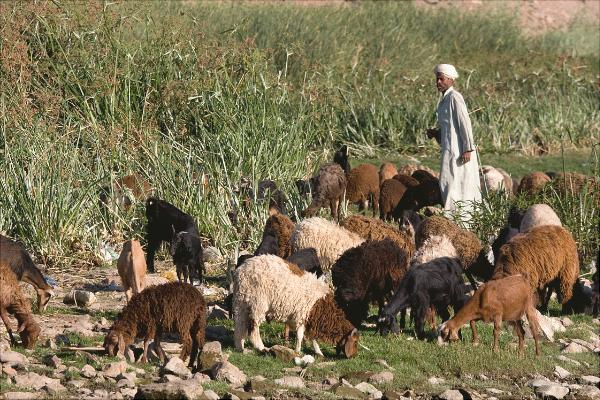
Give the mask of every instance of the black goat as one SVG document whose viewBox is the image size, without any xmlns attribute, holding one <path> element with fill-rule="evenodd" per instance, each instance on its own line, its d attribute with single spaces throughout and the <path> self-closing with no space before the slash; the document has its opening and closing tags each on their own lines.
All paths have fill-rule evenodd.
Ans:
<svg viewBox="0 0 600 400">
<path fill-rule="evenodd" d="M 189 283 L 193 285 L 193 276 L 195 271 L 200 282 L 202 282 L 204 264 L 202 254 L 202 245 L 199 237 L 197 234 L 185 231 L 182 231 L 175 234 L 171 244 L 170 251 L 176 268 L 178 279 L 181 283 L 183 277 L 183 283 L 187 282 L 189 276 Z"/>
<path fill-rule="evenodd" d="M 146 200 L 147 232 L 147 267 L 150 272 L 155 273 L 154 262 L 155 254 L 161 243 L 165 241 L 171 244 L 176 234 L 180 232 L 186 232 L 192 235 L 199 237 L 197 226 L 195 221 L 192 217 L 166 201 L 151 197 Z M 201 256 L 202 252 L 200 247 L 199 251 Z"/>
<path fill-rule="evenodd" d="M 333 162 L 339 164 L 342 169 L 343 169 L 345 174 L 348 175 L 351 169 L 350 164 L 348 160 L 348 149 L 346 145 L 343 145 L 339 150 L 334 153 Z"/>
<path fill-rule="evenodd" d="M 463 270 L 455 258 L 442 257 L 412 268 L 405 275 L 392 299 L 379 315 L 378 328 L 382 335 L 387 335 L 390 330 L 395 333 L 400 332 L 396 320 L 396 316 L 398 312 L 411 308 L 411 316 L 414 320 L 418 339 L 424 339 L 424 322 L 427 311 L 432 304 L 443 321 L 449 319 L 448 306 L 452 306 L 455 313 L 461 308 L 468 298 L 465 293 L 465 287 L 462 276 Z"/>
</svg>

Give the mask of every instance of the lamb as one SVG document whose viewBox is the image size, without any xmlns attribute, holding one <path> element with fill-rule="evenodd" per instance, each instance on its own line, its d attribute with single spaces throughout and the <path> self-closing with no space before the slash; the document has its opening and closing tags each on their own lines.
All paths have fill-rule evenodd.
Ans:
<svg viewBox="0 0 600 400">
<path fill-rule="evenodd" d="M 382 185 L 385 180 L 392 179 L 396 174 L 397 176 L 398 172 L 394 164 L 393 164 L 389 162 L 385 162 L 380 166 L 379 175 L 379 182 L 380 186 Z"/>
<path fill-rule="evenodd" d="M 406 234 L 383 222 L 383 221 L 358 215 L 353 215 L 341 221 L 341 226 L 349 231 L 358 235 L 367 241 L 382 240 L 388 238 L 395 242 L 400 248 L 406 251 L 408 258 L 412 257 L 414 250 L 414 245 L 412 239 Z"/>
<path fill-rule="evenodd" d="M 154 262 L 154 257 L 157 249 L 163 241 L 172 243 L 176 233 L 184 231 L 199 237 L 197 226 L 195 221 L 192 217 L 166 201 L 151 197 L 146 202 L 146 214 L 148 222 L 146 227 L 147 235 L 147 266 L 149 271 L 155 273 Z M 197 265 L 198 269 L 203 267 L 203 265 Z"/>
<path fill-rule="evenodd" d="M 559 291 L 559 298 L 564 305 L 571 297 L 574 285 L 579 273 L 579 263 L 576 244 L 570 232 L 559 226 L 544 225 L 536 227 L 525 233 L 520 234 L 512 238 L 508 243 L 501 247 L 492 278 L 497 279 L 511 275 L 521 274 L 528 278 L 532 289 L 538 290 L 542 309 L 546 311 L 549 298 L 543 295 L 546 287 L 558 279 Z"/>
<path fill-rule="evenodd" d="M 360 246 L 347 250 L 336 262 L 332 268 L 332 279 L 335 290 L 335 298 L 337 303 L 342 309 L 348 319 L 356 328 L 367 318 L 370 303 L 378 303 L 380 313 L 383 308 L 384 304 L 398 287 L 400 281 L 408 269 L 408 257 L 406 251 L 389 239 L 384 240 L 363 242 Z"/>
<path fill-rule="evenodd" d="M 315 249 L 321 266 L 324 272 L 330 271 L 331 267 L 344 252 L 348 249 L 360 245 L 365 240 L 358 235 L 336 224 L 319 217 L 315 217 L 304 220 L 298 224 L 292 235 L 292 246 L 294 251 L 309 248 Z"/>
<path fill-rule="evenodd" d="M 401 218 L 404 211 L 409 210 L 417 211 L 424 207 L 438 204 L 442 204 L 441 190 L 440 189 L 439 182 L 436 178 L 435 180 L 426 180 L 413 187 L 408 187 L 400 201 L 392 213 L 393 218 L 397 221 Z"/>
<path fill-rule="evenodd" d="M 347 175 L 346 198 L 350 204 L 359 203 L 359 211 L 365 210 L 370 202 L 373 212 L 373 216 L 375 216 L 378 210 L 379 191 L 380 191 L 378 172 L 376 166 L 369 164 L 361 164 L 351 170 Z"/>
<path fill-rule="evenodd" d="M 379 200 L 379 206 L 380 218 L 383 220 L 388 221 L 392 220 L 392 212 L 398 204 L 406 190 L 406 186 L 396 179 L 386 179 L 381 185 Z"/>
<path fill-rule="evenodd" d="M 442 257 L 435 259 L 416 268 L 409 269 L 400 284 L 392 299 L 379 315 L 378 328 L 382 335 L 387 335 L 390 330 L 395 333 L 399 331 L 396 321 L 396 314 L 410 307 L 412 316 L 415 322 L 415 330 L 419 339 L 424 339 L 424 326 L 425 316 L 430 306 L 435 306 L 438 313 L 444 320 L 449 319 L 448 306 L 452 305 L 455 313 L 460 309 L 466 300 L 465 288 L 463 283 L 461 267 L 456 260 L 448 257 Z"/>
<path fill-rule="evenodd" d="M 474 346 L 478 344 L 478 338 L 475 321 L 494 322 L 494 340 L 493 349 L 496 353 L 499 348 L 499 338 L 503 321 L 510 321 L 515 323 L 515 330 L 519 339 L 519 355 L 523 354 L 525 332 L 521 318 L 525 314 L 528 320 L 535 343 L 536 356 L 540 355 L 538 335 L 539 326 L 534 305 L 533 295 L 529 283 L 525 277 L 519 274 L 488 282 L 481 286 L 452 319 L 444 322 L 440 328 L 440 332 L 443 339 L 453 341 L 459 340 L 459 330 L 468 320 L 473 333 L 472 340 Z"/>
<path fill-rule="evenodd" d="M 521 232 L 526 232 L 537 226 L 546 225 L 562 226 L 560 219 L 551 207 L 545 204 L 535 204 L 529 207 L 523 216 L 519 230 Z"/>
<path fill-rule="evenodd" d="M 117 263 L 117 267 L 118 271 L 126 297 L 127 301 L 129 301 L 133 294 L 137 294 L 144 290 L 146 269 L 146 263 L 144 253 L 138 240 L 130 240 L 125 242 Z"/>
<path fill-rule="evenodd" d="M 136 338 L 144 339 L 144 349 L 140 362 L 147 363 L 147 354 L 149 342 L 153 340 L 162 363 L 168 358 L 160 345 L 161 336 L 165 333 L 172 332 L 178 333 L 182 344 L 182 349 L 179 357 L 183 360 L 190 356 L 188 367 L 192 368 L 204 343 L 206 323 L 206 306 L 205 301 L 201 293 L 191 285 L 179 282 L 172 282 L 160 285 L 151 286 L 133 297 L 123 309 L 105 337 L 103 345 L 108 355 L 113 356 L 117 354 L 123 355 L 127 348 L 133 343 Z"/>
<path fill-rule="evenodd" d="M 181 283 L 183 277 L 184 284 L 188 279 L 190 284 L 193 284 L 193 274 L 196 273 L 200 282 L 202 282 L 204 264 L 202 250 L 202 246 L 200 238 L 196 232 L 180 231 L 175 234 L 171 243 L 170 250 L 171 255 L 176 268 L 178 279 Z"/>
<path fill-rule="evenodd" d="M 524 176 L 521 180 L 517 192 L 519 194 L 525 194 L 531 196 L 537 195 L 539 193 L 543 190 L 546 184 L 550 182 L 550 178 L 544 172 L 536 171 Z"/>
<path fill-rule="evenodd" d="M 34 346 L 41 331 L 31 312 L 29 302 L 25 297 L 20 288 L 17 278 L 10 265 L 3 260 L 0 260 L 0 316 L 5 326 L 10 338 L 12 345 L 16 342 L 12 332 L 11 323 L 8 316 L 9 313 L 14 315 L 18 323 L 17 331 L 20 335 L 24 347 L 30 350 Z"/>
<path fill-rule="evenodd" d="M 36 291 L 37 295 L 38 312 L 43 312 L 54 293 L 52 287 L 48 284 L 40 271 L 36 266 L 31 257 L 22 245 L 0 234 L 0 261 L 10 266 L 12 271 L 19 280 L 28 283 L 33 286 Z"/>
<path fill-rule="evenodd" d="M 301 213 L 302 217 L 313 217 L 319 209 L 324 206 L 329 205 L 332 217 L 339 219 L 340 213 L 340 205 L 343 200 L 347 182 L 345 173 L 338 164 L 326 164 L 321 167 L 315 179 L 315 189 L 313 193 L 313 197 L 311 205 Z"/>
<path fill-rule="evenodd" d="M 261 243 L 255 252 L 255 255 L 268 254 L 275 254 L 282 258 L 287 258 L 292 254 L 291 241 L 291 236 L 296 226 L 288 217 L 282 214 L 276 209 L 270 208 L 269 213 L 270 215 L 266 222 Z"/>
</svg>

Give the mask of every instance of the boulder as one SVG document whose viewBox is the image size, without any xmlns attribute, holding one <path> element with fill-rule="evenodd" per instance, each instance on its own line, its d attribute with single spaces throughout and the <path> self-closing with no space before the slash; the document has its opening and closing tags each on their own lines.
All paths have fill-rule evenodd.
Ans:
<svg viewBox="0 0 600 400">
<path fill-rule="evenodd" d="M 373 375 L 369 378 L 369 382 L 376 384 L 380 384 L 389 382 L 393 381 L 394 377 L 393 373 L 388 371 L 382 371 L 384 372 L 377 373 Z"/>
<path fill-rule="evenodd" d="M 283 362 L 292 362 L 296 356 L 296 352 L 294 350 L 284 346 L 279 345 L 275 345 L 270 348 L 269 352 L 275 356 L 275 357 Z"/>
<path fill-rule="evenodd" d="M 81 307 L 88 307 L 96 302 L 96 296 L 92 292 L 84 290 L 73 290 L 64 297 L 63 302 L 67 304 L 75 305 Z"/>
<path fill-rule="evenodd" d="M 567 330 L 559 318 L 549 317 L 542 314 L 536 309 L 536 314 L 540 328 L 541 333 L 549 342 L 554 342 L 554 336 L 555 332 L 564 332 Z M 527 338 L 532 338 L 532 337 L 528 322 L 524 316 L 522 320 L 525 329 L 525 333 Z"/>
<path fill-rule="evenodd" d="M 11 366 L 15 366 L 26 365 L 28 362 L 27 358 L 22 354 L 11 350 L 5 351 L 0 351 L 0 362 L 3 364 L 7 364 Z"/>
<path fill-rule="evenodd" d="M 106 365 L 104 367 L 102 371 L 104 377 L 115 378 L 120 374 L 125 372 L 126 370 L 127 365 L 125 361 L 121 361 L 117 362 L 113 362 Z"/>
<path fill-rule="evenodd" d="M 202 257 L 204 261 L 205 262 L 212 263 L 216 263 L 221 262 L 223 258 L 218 248 L 211 246 L 207 246 L 209 247 L 204 248 L 202 252 Z"/>
<path fill-rule="evenodd" d="M 361 400 L 366 399 L 367 396 L 360 390 L 350 386 L 341 385 L 335 389 L 335 395 L 344 399 L 351 400 Z"/>
<path fill-rule="evenodd" d="M 305 386 L 304 380 L 301 377 L 297 376 L 284 376 L 284 377 L 277 379 L 273 380 L 277 385 L 284 386 L 290 388 L 304 388 Z"/>
<path fill-rule="evenodd" d="M 555 366 L 554 373 L 555 376 L 562 380 L 563 380 L 570 376 L 571 374 L 569 371 L 559 366 Z"/>
<path fill-rule="evenodd" d="M 219 395 L 215 392 L 211 390 L 207 390 L 206 389 L 199 399 L 202 400 L 218 400 L 220 399 Z"/>
<path fill-rule="evenodd" d="M 185 381 L 181 380 L 176 382 L 159 383 L 144 385 L 140 386 L 135 395 L 134 399 L 159 400 L 177 400 L 181 399 L 190 400 L 195 400 L 203 394 L 203 387 L 194 382 Z"/>
<path fill-rule="evenodd" d="M 600 378 L 596 376 L 586 375 L 582 376 L 581 377 L 581 381 L 586 384 L 593 385 L 598 385 L 600 382 Z"/>
<path fill-rule="evenodd" d="M 463 394 L 458 390 L 453 390 L 449 389 L 438 395 L 438 399 L 445 400 L 463 400 Z"/>
<path fill-rule="evenodd" d="M 172 374 L 178 376 L 183 379 L 187 379 L 191 377 L 192 373 L 187 367 L 184 361 L 178 357 L 174 356 L 166 364 L 163 369 L 163 374 Z"/>
<path fill-rule="evenodd" d="M 212 376 L 216 379 L 222 380 L 226 381 L 235 387 L 243 386 L 247 382 L 247 377 L 241 370 L 231 363 L 227 361 L 223 361 L 225 362 L 220 362 L 214 365 L 211 371 Z"/>
<path fill-rule="evenodd" d="M 379 399 L 383 397 L 383 393 L 377 389 L 377 388 L 370 384 L 366 382 L 362 382 L 358 384 L 354 386 L 354 387 L 362 392 L 367 394 L 369 395 L 369 399 Z"/>
<path fill-rule="evenodd" d="M 200 356 L 200 364 L 201 370 L 209 370 L 216 364 L 220 362 L 226 361 L 227 357 L 222 354 L 222 350 L 221 343 L 217 341 L 212 341 L 210 342 L 206 342 L 203 347 Z"/>
<path fill-rule="evenodd" d="M 81 368 L 80 375 L 86 378 L 91 378 L 95 377 L 97 373 L 95 369 L 95 368 L 88 364 Z"/>
<path fill-rule="evenodd" d="M 600 398 L 600 390 L 598 387 L 590 385 L 585 385 L 578 390 L 576 394 L 576 398 L 582 400 L 599 400 Z"/>
<path fill-rule="evenodd" d="M 558 384 L 551 384 L 545 385 L 540 386 L 535 389 L 536 395 L 544 399 L 561 399 L 565 397 L 569 392 L 569 388 L 565 387 Z"/>
<path fill-rule="evenodd" d="M 586 347 L 581 345 L 581 344 L 574 342 L 572 342 L 566 346 L 561 352 L 564 353 L 578 353 L 589 352 L 589 349 Z"/>
</svg>

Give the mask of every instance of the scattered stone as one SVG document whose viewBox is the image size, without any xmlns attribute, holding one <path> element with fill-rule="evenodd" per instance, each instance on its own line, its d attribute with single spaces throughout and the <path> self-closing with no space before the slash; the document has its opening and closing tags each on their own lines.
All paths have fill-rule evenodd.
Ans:
<svg viewBox="0 0 600 400">
<path fill-rule="evenodd" d="M 442 400 L 463 400 L 463 394 L 458 390 L 454 390 L 448 389 L 439 395 L 438 398 Z"/>
<path fill-rule="evenodd" d="M 46 378 L 46 380 L 44 388 L 49 394 L 54 394 L 68 390 L 61 384 L 59 379 L 56 379 Z"/>
<path fill-rule="evenodd" d="M 226 310 L 217 305 L 212 305 L 214 306 L 209 306 L 208 310 L 209 314 L 208 318 L 210 319 L 214 319 L 221 320 L 229 319 L 229 312 Z"/>
<path fill-rule="evenodd" d="M 202 386 L 195 383 L 196 382 L 191 383 L 187 381 L 180 381 L 176 382 L 172 382 L 143 385 L 139 387 L 134 399 L 159 400 L 183 399 L 190 400 L 195 400 L 203 394 L 203 390 Z"/>
<path fill-rule="evenodd" d="M 211 370 L 211 374 L 215 379 L 219 379 L 227 381 L 235 387 L 243 386 L 247 380 L 247 376 L 238 368 L 234 365 L 228 361 L 224 361 L 216 364 Z"/>
<path fill-rule="evenodd" d="M 206 390 L 204 392 L 200 398 L 200 400 L 219 400 L 219 397 L 217 393 L 211 390 Z"/>
<path fill-rule="evenodd" d="M 62 365 L 62 361 L 58 356 L 54 355 L 45 357 L 44 360 L 44 364 L 45 364 L 56 369 L 60 366 Z"/>
<path fill-rule="evenodd" d="M 581 376 L 581 380 L 582 382 L 587 384 L 596 385 L 600 383 L 600 378 L 595 376 L 587 375 L 583 376 Z"/>
<path fill-rule="evenodd" d="M 137 392 L 137 388 L 122 388 L 120 391 L 120 392 L 124 397 L 129 398 L 134 398 L 134 397 Z"/>
<path fill-rule="evenodd" d="M 596 400 L 600 399 L 600 390 L 598 387 L 590 385 L 585 385 L 580 388 L 577 392 L 577 399 L 586 400 Z"/>
<path fill-rule="evenodd" d="M 125 372 L 126 370 L 127 365 L 125 361 L 119 361 L 117 362 L 113 362 L 106 365 L 104 367 L 102 372 L 103 372 L 104 377 L 115 378 L 120 374 Z"/>
<path fill-rule="evenodd" d="M 376 384 L 380 384 L 389 382 L 393 381 L 394 377 L 393 373 L 392 373 L 388 371 L 382 371 L 384 372 L 377 373 L 373 375 L 369 378 L 369 382 Z"/>
<path fill-rule="evenodd" d="M 504 391 L 498 389 L 492 388 L 486 388 L 486 392 L 496 395 L 499 395 L 505 393 Z"/>
<path fill-rule="evenodd" d="M 205 374 L 198 372 L 197 372 L 193 374 L 193 375 L 190 379 L 190 380 L 194 380 L 199 384 L 203 384 L 210 381 L 211 380 L 209 376 Z"/>
<path fill-rule="evenodd" d="M 20 353 L 10 350 L 0 352 L 0 362 L 3 364 L 7 364 L 13 367 L 20 365 L 25 365 L 29 362 L 26 357 Z"/>
<path fill-rule="evenodd" d="M 362 382 L 358 384 L 354 386 L 354 387 L 362 392 L 370 395 L 375 394 L 378 392 L 380 392 L 382 397 L 383 394 L 379 391 L 376 387 L 366 382 Z"/>
<path fill-rule="evenodd" d="M 361 391 L 351 386 L 346 386 L 342 385 L 342 386 L 337 387 L 335 391 L 335 395 L 343 398 L 349 400 L 361 400 L 366 398 L 366 395 Z"/>
<path fill-rule="evenodd" d="M 557 355 L 557 359 L 563 361 L 563 362 L 567 362 L 580 367 L 581 363 L 575 360 L 569 358 L 563 355 L 559 355 L 558 357 Z"/>
<path fill-rule="evenodd" d="M 191 371 L 187 367 L 184 361 L 178 357 L 174 355 L 166 364 L 163 369 L 163 373 L 172 374 L 176 375 L 183 379 L 189 379 L 192 375 Z"/>
<path fill-rule="evenodd" d="M 568 327 L 573 325 L 573 323 L 571 319 L 567 317 L 563 317 L 562 319 L 561 317 L 561 323 L 562 323 L 564 327 Z"/>
<path fill-rule="evenodd" d="M 158 383 L 164 383 L 173 382 L 177 382 L 182 380 L 183 379 L 178 376 L 169 374 L 165 374 L 167 375 L 163 375 L 158 381 Z"/>
<path fill-rule="evenodd" d="M 107 390 L 101 389 L 97 389 L 93 391 L 94 396 L 105 398 L 108 398 L 109 394 Z"/>
<path fill-rule="evenodd" d="M 589 352 L 588 348 L 581 345 L 581 344 L 574 342 L 573 342 L 569 344 L 560 352 L 565 353 L 578 353 Z"/>
<path fill-rule="evenodd" d="M 480 380 L 485 381 L 489 380 L 489 379 L 486 375 L 482 374 L 479 374 L 478 377 Z"/>
<path fill-rule="evenodd" d="M 304 380 L 301 377 L 297 376 L 284 376 L 284 377 L 277 379 L 274 380 L 274 383 L 278 384 L 278 385 L 287 387 L 292 388 L 304 388 L 305 386 Z"/>
<path fill-rule="evenodd" d="M 569 371 L 559 366 L 555 366 L 554 373 L 554 375 L 558 377 L 559 379 L 563 379 L 563 380 L 570 376 L 571 374 Z"/>
<path fill-rule="evenodd" d="M 339 383 L 339 381 L 337 378 L 333 377 L 326 377 L 321 383 L 325 385 L 331 386 L 335 385 Z"/>
<path fill-rule="evenodd" d="M 273 391 L 278 388 L 272 383 L 266 380 L 264 377 L 260 376 L 257 376 L 250 378 L 250 390 L 253 392 L 271 392 Z"/>
<path fill-rule="evenodd" d="M 289 368 L 283 368 L 283 372 L 284 372 L 288 374 L 301 373 L 302 371 L 302 367 L 296 366 Z"/>
<path fill-rule="evenodd" d="M 83 380 L 71 380 L 67 382 L 68 387 L 69 386 L 71 386 L 75 388 L 81 388 L 87 385 L 87 382 Z"/>
<path fill-rule="evenodd" d="M 220 362 L 226 361 L 227 357 L 223 357 L 221 343 L 217 341 L 212 341 L 204 344 L 202 351 L 200 355 L 200 362 L 201 370 L 208 370 L 212 368 L 216 364 Z"/>
<path fill-rule="evenodd" d="M 343 376 L 344 379 L 357 381 L 360 382 L 364 381 L 368 381 L 373 374 L 374 376 L 374 373 L 370 371 L 354 371 L 356 372 L 351 372 Z"/>
<path fill-rule="evenodd" d="M 587 341 L 585 341 L 581 339 L 573 339 L 572 342 L 576 343 L 586 348 L 590 351 L 595 351 L 596 347 L 594 344 Z"/>
<path fill-rule="evenodd" d="M 561 399 L 569 393 L 569 389 L 566 387 L 552 383 L 554 384 L 544 385 L 540 386 L 535 389 L 536 395 L 544 399 Z"/>
<path fill-rule="evenodd" d="M 6 375 L 9 378 L 11 378 L 17 375 L 17 371 L 14 369 L 8 364 L 3 364 L 2 367 L 2 373 Z"/>
<path fill-rule="evenodd" d="M 527 385 L 531 387 L 536 388 L 542 386 L 554 384 L 554 383 L 550 381 L 546 378 L 544 377 L 540 377 L 542 378 L 536 378 L 528 382 Z"/>
<path fill-rule="evenodd" d="M 309 355 L 306 355 L 302 357 L 296 357 L 294 358 L 294 362 L 297 366 L 304 367 L 315 362 L 315 358 L 313 356 Z"/>
<path fill-rule="evenodd" d="M 38 374 L 34 372 L 30 372 L 18 375 L 14 377 L 15 385 L 21 387 L 32 389 L 36 391 L 40 390 L 45 386 L 47 378 Z"/>
<path fill-rule="evenodd" d="M 284 346 L 279 345 L 275 345 L 270 348 L 270 353 L 274 355 L 277 359 L 287 363 L 293 361 L 296 356 L 296 352 L 294 350 Z"/>
<path fill-rule="evenodd" d="M 216 263 L 222 261 L 222 257 L 221 253 L 218 248 L 212 246 L 208 246 L 202 250 L 202 257 L 204 262 L 212 263 Z"/>
<path fill-rule="evenodd" d="M 7 392 L 2 394 L 4 399 L 7 400 L 25 400 L 36 399 L 40 397 L 41 393 L 29 392 Z"/>
<path fill-rule="evenodd" d="M 439 385 L 444 383 L 445 381 L 443 378 L 431 377 L 428 379 L 428 383 L 434 385 Z"/>
<path fill-rule="evenodd" d="M 66 304 L 73 304 L 80 307 L 88 307 L 96 302 L 96 297 L 93 292 L 82 290 L 73 290 L 64 297 L 63 302 Z"/>
<path fill-rule="evenodd" d="M 387 400 L 411 400 L 412 398 L 413 397 L 408 397 L 399 392 L 388 390 L 383 393 L 383 397 Z"/>
</svg>

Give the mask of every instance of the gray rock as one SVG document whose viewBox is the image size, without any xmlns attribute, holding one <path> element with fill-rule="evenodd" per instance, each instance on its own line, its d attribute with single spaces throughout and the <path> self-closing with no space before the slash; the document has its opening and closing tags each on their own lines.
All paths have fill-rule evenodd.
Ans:
<svg viewBox="0 0 600 400">
<path fill-rule="evenodd" d="M 598 387 L 590 385 L 585 385 L 580 388 L 577 392 L 576 397 L 577 399 L 586 400 L 596 400 L 600 399 L 600 390 Z"/>
<path fill-rule="evenodd" d="M 453 390 L 449 389 L 439 395 L 438 398 L 442 400 L 463 400 L 463 396 L 461 392 L 457 390 Z"/>
<path fill-rule="evenodd" d="M 486 392 L 490 393 L 494 395 L 499 395 L 505 393 L 504 391 L 498 389 L 492 388 L 486 388 Z"/>
<path fill-rule="evenodd" d="M 204 248 L 202 252 L 202 257 L 205 262 L 212 263 L 216 263 L 221 261 L 222 257 L 221 253 L 218 248 L 211 246 L 207 246 L 209 247 Z"/>
<path fill-rule="evenodd" d="M 117 362 L 113 362 L 106 365 L 104 367 L 102 372 L 104 377 L 115 378 L 120 374 L 125 372 L 126 370 L 127 365 L 125 361 L 121 361 Z"/>
<path fill-rule="evenodd" d="M 83 380 L 71 380 L 66 383 L 68 385 L 66 386 L 71 386 L 78 389 L 83 387 L 87 385 L 87 382 Z"/>
<path fill-rule="evenodd" d="M 572 342 L 576 343 L 586 348 L 590 351 L 595 351 L 596 347 L 596 345 L 587 341 L 580 339 L 572 339 Z"/>
<path fill-rule="evenodd" d="M 204 392 L 200 398 L 202 400 L 219 400 L 219 395 L 215 392 L 211 390 L 206 390 Z"/>
<path fill-rule="evenodd" d="M 578 353 L 589 352 L 589 349 L 576 342 L 573 342 L 569 344 L 560 352 L 569 354 L 572 353 Z"/>
<path fill-rule="evenodd" d="M 388 371 L 382 371 L 384 372 L 377 373 L 373 375 L 369 378 L 369 382 L 376 384 L 380 384 L 389 382 L 393 381 L 394 377 L 393 373 L 392 373 Z"/>
<path fill-rule="evenodd" d="M 243 386 L 247 380 L 247 376 L 238 368 L 234 365 L 228 361 L 224 361 L 216 364 L 211 370 L 211 374 L 215 379 L 224 380 L 226 381 L 235 387 Z"/>
<path fill-rule="evenodd" d="M 135 382 L 127 379 L 120 379 L 119 381 L 118 379 L 117 386 L 119 388 L 132 388 L 136 387 Z M 167 375 L 170 376 L 172 375 Z"/>
<path fill-rule="evenodd" d="M 536 378 L 528 382 L 527 384 L 529 387 L 536 388 L 542 386 L 554 384 L 554 383 L 550 381 L 547 378 L 543 377 L 539 377 L 541 378 Z"/>
<path fill-rule="evenodd" d="M 561 399 L 565 397 L 569 392 L 569 388 L 565 387 L 558 384 L 550 384 L 546 385 L 540 386 L 535 389 L 536 395 L 544 399 Z"/>
<path fill-rule="evenodd" d="M 41 394 L 42 393 L 28 392 L 7 392 L 2 394 L 4 399 L 7 400 L 27 400 L 40 398 Z"/>
<path fill-rule="evenodd" d="M 137 392 L 137 388 L 122 388 L 120 391 L 121 394 L 126 398 L 134 398 L 134 397 Z"/>
<path fill-rule="evenodd" d="M 383 393 L 375 387 L 372 385 L 366 382 L 362 382 L 354 386 L 357 389 L 364 393 L 369 394 L 368 398 L 371 399 L 380 399 L 383 397 Z"/>
<path fill-rule="evenodd" d="M 581 364 L 581 363 L 575 360 L 569 358 L 563 355 L 558 355 L 560 356 L 555 357 L 559 360 L 570 363 L 574 365 L 580 366 Z"/>
<path fill-rule="evenodd" d="M 197 372 L 193 374 L 193 375 L 190 379 L 190 380 L 194 380 L 199 384 L 201 384 L 212 381 L 211 380 L 211 379 L 208 375 L 198 372 Z"/>
<path fill-rule="evenodd" d="M 342 386 L 337 387 L 335 391 L 335 395 L 343 398 L 349 400 L 361 400 L 367 397 L 364 393 L 357 389 L 351 386 L 342 385 Z"/>
<path fill-rule="evenodd" d="M 44 364 L 45 364 L 56 369 L 60 367 L 62 365 L 62 361 L 58 356 L 54 355 L 50 356 L 48 356 L 44 358 Z"/>
<path fill-rule="evenodd" d="M 93 392 L 94 396 L 105 398 L 108 398 L 109 396 L 109 394 L 107 390 L 101 389 L 95 389 Z"/>
<path fill-rule="evenodd" d="M 183 379 L 189 379 L 192 375 L 191 371 L 187 367 L 184 361 L 176 356 L 171 358 L 163 368 L 163 373 L 169 374 L 173 374 Z"/>
<path fill-rule="evenodd" d="M 40 390 L 45 386 L 47 378 L 34 372 L 29 372 L 25 374 L 20 374 L 14 377 L 15 385 L 21 387 L 32 389 L 36 391 Z"/>
<path fill-rule="evenodd" d="M 305 386 L 304 380 L 301 377 L 297 376 L 284 376 L 284 377 L 277 379 L 274 380 L 275 383 L 281 386 L 283 386 L 291 388 L 304 388 Z"/>
<path fill-rule="evenodd" d="M 201 370 L 209 370 L 216 364 L 227 360 L 227 357 L 222 354 L 222 350 L 221 343 L 217 341 L 212 341 L 204 344 L 202 351 L 200 355 L 200 362 Z"/>
<path fill-rule="evenodd" d="M 193 382 L 183 381 L 179 381 L 177 382 L 157 383 L 140 386 L 135 396 L 136 399 L 156 400 L 173 400 L 178 399 L 195 400 L 203 394 L 203 387 Z"/>
<path fill-rule="evenodd" d="M 592 385 L 596 385 L 600 383 L 600 377 L 588 375 L 583 375 L 585 376 L 581 376 L 581 381 L 584 383 Z"/>
<path fill-rule="evenodd" d="M 568 327 L 573 325 L 573 323 L 571 319 L 567 317 L 563 317 L 562 319 L 561 317 L 561 323 L 562 323 L 564 327 Z"/>
<path fill-rule="evenodd" d="M 93 292 L 82 290 L 73 290 L 64 297 L 63 302 L 66 304 L 73 304 L 80 307 L 88 307 L 96 302 L 96 297 Z"/>
<path fill-rule="evenodd" d="M 227 327 L 217 325 L 217 326 L 206 326 L 205 339 L 210 340 L 223 341 L 231 336 L 231 332 Z"/>
<path fill-rule="evenodd" d="M 567 370 L 559 366 L 555 366 L 554 373 L 554 375 L 560 379 L 564 380 L 565 379 L 571 375 L 571 373 Z"/>
<path fill-rule="evenodd" d="M 269 352 L 275 356 L 275 357 L 283 362 L 292 362 L 296 356 L 296 352 L 294 350 L 284 346 L 279 345 L 275 345 L 270 348 Z"/>
<path fill-rule="evenodd" d="M 182 380 L 183 379 L 178 376 L 169 374 L 167 374 L 163 376 L 157 381 L 160 383 L 177 382 Z"/>
<path fill-rule="evenodd" d="M 439 385 L 444 383 L 445 381 L 443 378 L 431 377 L 428 379 L 428 383 L 434 385 Z"/>
<path fill-rule="evenodd" d="M 326 377 L 322 382 L 322 384 L 326 385 L 331 386 L 335 385 L 339 383 L 339 381 L 337 378 L 333 377 Z"/>
<path fill-rule="evenodd" d="M 8 350 L 0 352 L 0 362 L 12 366 L 24 365 L 28 364 L 27 357 L 15 351 Z"/>
<path fill-rule="evenodd" d="M 45 386 L 43 388 L 50 394 L 54 394 L 68 390 L 61 384 L 59 379 L 56 379 L 46 378 Z"/>
</svg>

